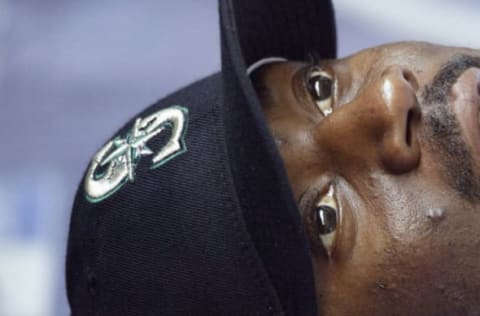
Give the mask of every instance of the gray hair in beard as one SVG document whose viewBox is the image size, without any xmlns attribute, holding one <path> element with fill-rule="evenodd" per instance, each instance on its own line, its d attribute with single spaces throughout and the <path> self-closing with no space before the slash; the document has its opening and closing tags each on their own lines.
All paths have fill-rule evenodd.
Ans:
<svg viewBox="0 0 480 316">
<path fill-rule="evenodd" d="M 461 129 L 456 117 L 447 103 L 447 95 L 458 78 L 464 71 L 472 67 L 480 67 L 480 59 L 464 55 L 458 55 L 453 58 L 446 64 L 441 69 L 434 78 L 431 85 L 427 86 L 424 91 L 422 96 L 423 102 L 427 107 L 428 111 L 425 115 L 425 121 L 427 129 L 427 136 L 432 139 L 433 150 L 437 151 L 445 173 L 448 177 L 450 186 L 463 197 L 471 201 L 480 201 L 479 184 L 474 171 L 474 165 L 472 157 L 462 136 Z"/>
</svg>

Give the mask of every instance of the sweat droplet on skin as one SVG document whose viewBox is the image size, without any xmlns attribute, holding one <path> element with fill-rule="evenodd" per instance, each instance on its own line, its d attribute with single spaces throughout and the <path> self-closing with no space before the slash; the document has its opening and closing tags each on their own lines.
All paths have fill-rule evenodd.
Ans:
<svg viewBox="0 0 480 316">
<path fill-rule="evenodd" d="M 445 209 L 443 208 L 438 207 L 434 208 L 431 208 L 427 209 L 426 214 L 427 217 L 433 220 L 442 220 L 445 216 Z"/>
</svg>

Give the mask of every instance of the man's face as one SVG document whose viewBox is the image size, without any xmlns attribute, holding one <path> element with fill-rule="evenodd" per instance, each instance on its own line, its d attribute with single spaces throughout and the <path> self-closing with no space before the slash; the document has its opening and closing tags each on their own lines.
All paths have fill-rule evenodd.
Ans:
<svg viewBox="0 0 480 316">
<path fill-rule="evenodd" d="M 325 61 L 312 65 L 301 63 L 278 63 L 265 66 L 254 74 L 253 79 L 271 129 L 283 159 L 311 247 L 320 315 L 480 315 L 480 129 L 478 124 L 480 100 L 480 51 L 436 46 L 423 43 L 401 43 L 369 49 L 344 59 Z"/>
</svg>

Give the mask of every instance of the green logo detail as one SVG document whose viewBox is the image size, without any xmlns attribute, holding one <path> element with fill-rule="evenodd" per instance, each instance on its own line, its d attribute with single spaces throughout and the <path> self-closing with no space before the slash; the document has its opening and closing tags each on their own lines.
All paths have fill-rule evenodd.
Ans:
<svg viewBox="0 0 480 316">
<path fill-rule="evenodd" d="M 161 110 L 145 118 L 137 118 L 132 128 L 124 138 L 118 137 L 108 143 L 100 149 L 94 157 L 87 172 L 84 183 L 85 194 L 88 201 L 94 203 L 99 202 L 109 197 L 121 188 L 125 183 L 134 181 L 136 168 L 142 157 L 149 156 L 153 156 L 151 162 L 151 169 L 155 169 L 181 154 L 187 150 L 184 140 L 188 123 L 188 110 L 180 106 L 174 106 Z M 171 134 L 166 144 L 155 154 L 148 146 L 148 142 L 164 131 L 166 127 L 171 129 Z"/>
</svg>

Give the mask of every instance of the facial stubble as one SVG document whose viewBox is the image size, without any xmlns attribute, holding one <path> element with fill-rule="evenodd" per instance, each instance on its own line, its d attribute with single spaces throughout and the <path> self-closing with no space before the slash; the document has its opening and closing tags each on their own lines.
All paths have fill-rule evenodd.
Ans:
<svg viewBox="0 0 480 316">
<path fill-rule="evenodd" d="M 447 177 L 450 188 L 451 187 L 464 198 L 470 201 L 480 201 L 479 183 L 476 175 L 474 171 L 474 162 L 471 153 L 466 144 L 457 118 L 448 104 L 448 94 L 459 77 L 464 71 L 472 67 L 476 67 L 480 66 L 480 59 L 462 55 L 457 55 L 445 65 L 441 69 L 432 81 L 432 84 L 426 87 L 423 94 L 423 101 L 424 105 L 427 110 L 424 114 L 427 138 L 431 140 L 429 143 L 432 151 L 435 151 L 440 162 L 444 173 Z"/>
</svg>

